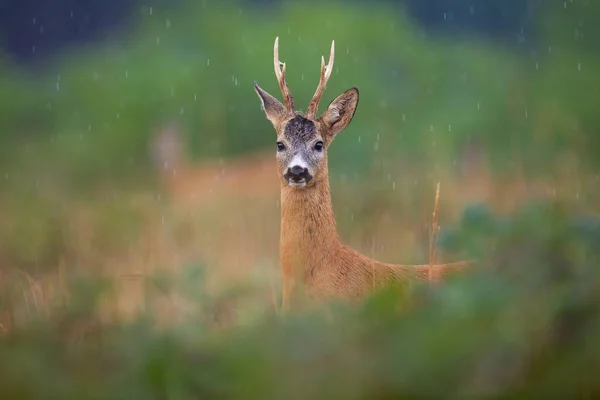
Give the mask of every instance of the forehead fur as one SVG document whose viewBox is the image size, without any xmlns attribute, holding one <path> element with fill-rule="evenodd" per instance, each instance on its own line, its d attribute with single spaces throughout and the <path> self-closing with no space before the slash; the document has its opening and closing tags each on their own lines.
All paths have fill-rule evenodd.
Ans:
<svg viewBox="0 0 600 400">
<path fill-rule="evenodd" d="M 307 142 L 315 138 L 317 134 L 317 129 L 314 122 L 308 119 L 301 115 L 297 115 L 286 124 L 283 136 L 291 142 Z"/>
</svg>

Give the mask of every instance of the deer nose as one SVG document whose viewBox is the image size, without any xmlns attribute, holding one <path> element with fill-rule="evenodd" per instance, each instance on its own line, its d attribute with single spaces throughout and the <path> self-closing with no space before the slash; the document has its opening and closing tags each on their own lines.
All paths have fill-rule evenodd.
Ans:
<svg viewBox="0 0 600 400">
<path fill-rule="evenodd" d="M 289 174 L 291 175 L 295 178 L 303 178 L 307 175 L 308 171 L 308 169 L 297 165 L 290 168 L 288 170 Z"/>
</svg>

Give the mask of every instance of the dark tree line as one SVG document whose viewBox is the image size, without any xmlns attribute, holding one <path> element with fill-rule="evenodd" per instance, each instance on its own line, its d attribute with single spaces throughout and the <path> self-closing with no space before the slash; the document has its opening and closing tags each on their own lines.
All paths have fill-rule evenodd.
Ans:
<svg viewBox="0 0 600 400">
<path fill-rule="evenodd" d="M 0 43 L 3 53 L 20 63 L 35 63 L 45 59 L 63 48 L 93 40 L 99 40 L 116 34 L 129 23 L 137 8 L 146 3 L 139 0 L 62 0 L 58 2 L 51 2 L 44 0 L 1 0 L 0 5 Z M 412 15 L 428 29 L 437 30 L 465 31 L 469 33 L 499 38 L 522 40 L 528 33 L 528 22 L 539 4 L 539 0 L 507 0 L 501 1 L 489 0 L 379 0 L 404 5 Z M 177 4 L 184 0 L 169 1 L 157 0 L 151 3 L 157 7 L 162 3 Z M 248 3 L 275 3 L 280 0 L 244 0 Z"/>
</svg>

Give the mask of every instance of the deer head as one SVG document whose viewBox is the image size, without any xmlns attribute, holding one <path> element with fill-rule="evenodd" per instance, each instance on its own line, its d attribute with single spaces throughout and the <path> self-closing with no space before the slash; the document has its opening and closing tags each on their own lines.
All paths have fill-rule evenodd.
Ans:
<svg viewBox="0 0 600 400">
<path fill-rule="evenodd" d="M 280 62 L 278 52 L 278 37 L 274 45 L 274 67 L 279 86 L 283 96 L 284 104 L 265 91 L 255 81 L 254 85 L 267 117 L 273 125 L 277 134 L 277 156 L 280 179 L 283 185 L 300 189 L 310 187 L 327 178 L 327 157 L 326 152 L 334 137 L 350 123 L 357 108 L 359 96 L 358 89 L 354 88 L 349 89 L 340 95 L 331 102 L 323 114 L 317 117 L 317 111 L 319 103 L 333 69 L 334 53 L 334 41 L 332 41 L 329 60 L 327 66 L 322 56 L 321 65 L 320 82 L 305 114 L 295 111 L 293 99 L 285 79 L 286 67 L 285 63 Z"/>
</svg>

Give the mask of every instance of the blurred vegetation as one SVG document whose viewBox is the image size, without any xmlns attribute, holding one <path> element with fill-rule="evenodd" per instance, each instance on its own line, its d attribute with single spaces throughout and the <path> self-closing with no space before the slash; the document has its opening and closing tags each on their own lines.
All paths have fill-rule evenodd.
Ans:
<svg viewBox="0 0 600 400">
<path fill-rule="evenodd" d="M 183 5 L 140 7 L 134 27 L 105 42 L 73 49 L 40 71 L 24 70 L 0 57 L 0 360 L 0 393 L 7 398 L 144 398 L 248 397 L 253 398 L 390 398 L 423 396 L 459 398 L 474 394 L 492 397 L 592 396 L 600 389 L 591 374 L 599 366 L 600 292 L 600 223 L 598 219 L 599 119 L 596 108 L 600 85 L 600 33 L 597 22 L 600 6 L 592 2 L 560 2 L 540 7 L 532 24 L 532 40 L 513 45 L 469 36 L 427 34 L 397 6 L 336 1 L 317 3 L 282 2 L 252 8 L 244 3 L 204 0 Z M 155 232 L 154 223 L 185 237 L 192 228 L 164 224 L 164 208 L 149 150 L 154 133 L 166 123 L 175 122 L 184 129 L 187 150 L 194 159 L 232 158 L 274 145 L 274 135 L 251 85 L 254 81 L 279 98 L 271 60 L 274 36 L 280 36 L 280 56 L 288 65 L 288 81 L 298 108 L 305 109 L 318 81 L 320 56 L 327 53 L 331 39 L 336 39 L 336 67 L 321 106 L 352 85 L 360 88 L 361 100 L 354 121 L 329 150 L 333 188 L 352 180 L 356 186 L 334 199 L 341 232 L 360 228 L 368 234 L 373 214 L 398 207 L 407 227 L 425 226 L 433 191 L 417 186 L 418 177 L 461 176 L 461 162 L 473 151 L 481 153 L 499 181 L 515 172 L 529 179 L 552 177 L 577 189 L 570 201 L 539 201 L 518 207 L 514 212 L 497 215 L 487 203 L 468 206 L 456 224 L 443 225 L 438 245 L 446 258 L 478 260 L 474 275 L 434 288 L 418 287 L 411 302 L 400 304 L 400 294 L 382 291 L 357 308 L 331 303 L 329 315 L 314 311 L 279 319 L 262 304 L 233 316 L 235 330 L 214 316 L 233 303 L 250 306 L 243 294 L 230 293 L 213 299 L 194 269 L 175 283 L 164 277 L 144 280 L 147 303 L 173 290 L 192 304 L 175 325 L 158 331 L 152 306 L 131 322 L 106 321 L 97 312 L 112 289 L 107 279 L 96 281 L 116 255 L 144 252 L 142 232 Z M 399 190 L 381 189 L 396 175 Z M 453 188 L 443 185 L 442 206 Z M 153 195 L 145 197 L 134 191 L 141 187 Z M 70 278 L 53 281 L 52 273 Z"/>
<path fill-rule="evenodd" d="M 288 80 L 299 108 L 305 108 L 317 84 L 320 55 L 327 52 L 331 38 L 337 40 L 336 69 L 322 105 L 350 86 L 357 86 L 362 91 L 359 110 L 346 138 L 333 146 L 333 170 L 364 174 L 375 160 L 394 158 L 443 162 L 457 157 L 461 148 L 471 141 L 484 148 L 496 166 L 507 168 L 515 164 L 505 160 L 516 157 L 532 167 L 544 168 L 565 153 L 576 152 L 582 161 L 597 166 L 595 154 L 600 150 L 594 101 L 600 82 L 597 73 L 600 55 L 594 50 L 600 37 L 594 26 L 595 4 L 582 2 L 540 8 L 533 24 L 532 44 L 511 47 L 474 37 L 429 37 L 399 9 L 390 5 L 334 2 L 318 4 L 284 2 L 255 9 L 239 2 L 192 2 L 186 7 L 141 7 L 135 28 L 116 39 L 90 47 L 77 48 L 59 58 L 40 76 L 21 71 L 4 62 L 0 98 L 4 160 L 9 160 L 16 143 L 36 141 L 40 156 L 84 182 L 127 177 L 148 167 L 148 140 L 155 126 L 174 119 L 185 127 L 190 151 L 197 157 L 236 155 L 272 144 L 272 136 L 251 85 L 254 79 L 275 95 L 279 95 L 272 69 L 272 42 L 278 34 L 281 38 L 281 58 L 288 63 Z"/>
<path fill-rule="evenodd" d="M 328 51 L 331 38 L 337 40 L 336 67 L 321 107 L 351 85 L 360 87 L 361 99 L 354 121 L 330 150 L 332 186 L 351 181 L 369 185 L 369 176 L 387 176 L 408 166 L 429 170 L 433 175 L 450 170 L 458 173 L 469 150 L 480 151 L 494 171 L 501 173 L 519 172 L 531 176 L 550 176 L 579 168 L 591 173 L 598 170 L 599 118 L 595 108 L 599 82 L 600 54 L 595 50 L 600 36 L 594 24 L 597 6 L 589 1 L 541 6 L 529 26 L 533 39 L 524 45 L 510 46 L 471 36 L 428 35 L 398 7 L 379 3 L 369 6 L 362 3 L 333 1 L 322 4 L 287 2 L 251 7 L 245 3 L 208 1 L 140 8 L 131 29 L 99 44 L 74 49 L 58 56 L 43 71 L 17 68 L 6 59 L 0 59 L 0 169 L 0 205 L 15 221 L 0 222 L 0 251 L 6 255 L 32 243 L 5 243 L 25 234 L 45 248 L 53 247 L 52 222 L 69 213 L 64 200 L 97 196 L 88 189 L 108 185 L 146 186 L 156 178 L 149 149 L 154 134 L 165 123 L 176 122 L 184 131 L 187 152 L 194 158 L 231 157 L 272 146 L 274 134 L 251 87 L 254 80 L 279 97 L 271 61 L 274 36 L 281 36 L 281 58 L 288 63 L 288 81 L 299 108 L 304 109 L 316 88 L 320 56 Z M 377 194 L 382 189 L 370 186 L 368 192 Z M 19 253 L 17 259 L 32 258 Z"/>
<path fill-rule="evenodd" d="M 200 397 L 277 399 L 284 398 L 398 398 L 432 396 L 438 398 L 538 398 L 547 396 L 565 398 L 593 398 L 600 389 L 592 374 L 600 364 L 600 310 L 598 264 L 600 260 L 600 220 L 588 220 L 585 230 L 562 203 L 524 205 L 514 219 L 496 220 L 480 208 L 466 212 L 457 235 L 472 244 L 467 252 L 489 254 L 470 277 L 436 287 L 417 287 L 412 302 L 399 308 L 400 294 L 392 291 L 380 291 L 359 307 L 331 304 L 320 311 L 298 313 L 282 319 L 259 312 L 250 324 L 243 324 L 232 330 L 217 328 L 206 315 L 211 299 L 198 297 L 203 275 L 187 274 L 184 281 L 192 290 L 183 292 L 204 306 L 188 313 L 181 324 L 158 332 L 154 330 L 151 312 L 129 324 L 97 326 L 81 330 L 82 316 L 92 316 L 91 286 L 84 286 L 85 301 L 72 301 L 76 308 L 62 307 L 56 317 L 43 324 L 34 322 L 17 329 L 0 342 L 0 392 L 9 398 L 196 398 Z M 495 241 L 495 252 L 489 252 L 478 225 L 503 226 L 488 232 L 488 239 Z M 163 291 L 170 284 L 162 281 Z"/>
</svg>

